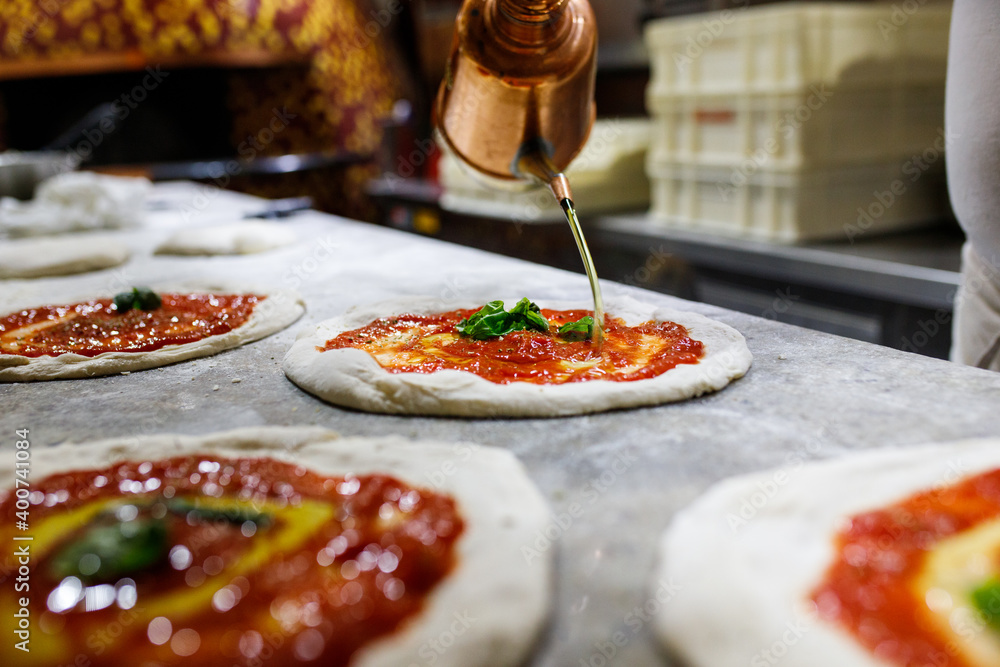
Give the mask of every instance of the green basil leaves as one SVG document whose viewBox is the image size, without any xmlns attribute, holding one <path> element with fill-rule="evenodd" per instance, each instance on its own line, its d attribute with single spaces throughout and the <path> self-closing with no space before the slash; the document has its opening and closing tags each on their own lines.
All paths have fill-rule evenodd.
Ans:
<svg viewBox="0 0 1000 667">
<path fill-rule="evenodd" d="M 544 333 L 549 331 L 549 322 L 541 315 L 539 306 L 523 297 L 510 311 L 505 311 L 503 301 L 497 300 L 489 302 L 481 309 L 459 323 L 456 328 L 459 334 L 479 341 L 504 335 L 516 331 L 532 330 Z M 579 341 L 589 339 L 593 333 L 594 319 L 590 316 L 584 316 L 580 320 L 562 325 L 556 334 L 568 341 Z"/>
<path fill-rule="evenodd" d="M 77 577 L 86 585 L 115 582 L 122 577 L 148 569 L 166 558 L 169 546 L 167 512 L 192 523 L 226 523 L 237 526 L 249 521 L 262 528 L 271 524 L 271 516 L 252 507 L 205 507 L 190 498 L 161 499 L 154 503 L 130 506 L 132 516 L 106 511 L 95 516 L 79 536 L 56 553 L 50 563 L 50 572 L 56 578 Z"/>
<path fill-rule="evenodd" d="M 579 341 L 591 338 L 593 332 L 594 322 L 593 317 L 588 315 L 583 317 L 576 321 L 567 323 L 558 328 L 558 334 L 566 340 L 573 341 Z"/>
<path fill-rule="evenodd" d="M 114 305 L 119 313 L 124 313 L 132 309 L 142 310 L 146 311 L 153 310 L 160 307 L 162 302 L 160 296 L 147 287 L 133 287 L 131 291 L 116 294 L 114 298 Z"/>
<path fill-rule="evenodd" d="M 509 312 L 504 310 L 504 302 L 499 300 L 492 301 L 471 316 L 461 321 L 456 328 L 459 334 L 480 340 L 501 336 L 514 331 L 531 330 L 542 332 L 547 332 L 549 328 L 548 323 L 541 315 L 539 307 L 524 297 Z"/>
<path fill-rule="evenodd" d="M 976 608 L 981 612 L 986 623 L 995 631 L 1000 631 L 1000 581 L 994 578 L 988 581 L 976 589 L 971 594 L 972 600 Z"/>
<path fill-rule="evenodd" d="M 51 573 L 60 579 L 74 575 L 88 584 L 114 581 L 121 577 L 144 569 L 155 564 L 165 556 L 167 544 L 166 522 L 161 518 L 139 518 L 129 521 L 118 521 L 112 517 L 100 518 L 82 534 L 80 538 L 63 548 L 51 561 Z"/>
</svg>

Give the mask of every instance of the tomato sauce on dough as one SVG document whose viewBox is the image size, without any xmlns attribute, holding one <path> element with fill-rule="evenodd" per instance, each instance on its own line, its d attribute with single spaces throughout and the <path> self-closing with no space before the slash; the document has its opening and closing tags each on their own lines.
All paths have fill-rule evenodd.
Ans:
<svg viewBox="0 0 1000 667">
<path fill-rule="evenodd" d="M 455 327 L 477 310 L 461 309 L 434 315 L 403 315 L 379 319 L 361 328 L 345 332 L 326 342 L 321 351 L 353 347 L 367 351 L 390 373 L 408 372 L 429 373 L 447 369 L 468 371 L 494 383 L 503 384 L 518 381 L 539 384 L 557 384 L 594 380 L 623 382 L 652 378 L 682 364 L 697 364 L 704 354 L 704 344 L 689 337 L 686 327 L 672 322 L 649 322 L 630 327 L 618 318 L 606 318 L 604 346 L 599 353 L 590 340 L 566 341 L 555 334 L 559 326 L 590 314 L 584 310 L 559 311 L 542 308 L 541 313 L 550 323 L 549 332 L 515 331 L 493 339 L 477 340 L 459 335 Z"/>
<path fill-rule="evenodd" d="M 382 475 L 327 477 L 300 466 L 265 458 L 230 458 L 196 454 L 157 461 L 125 462 L 101 469 L 58 474 L 31 485 L 28 497 L 31 533 L 30 615 L 32 627 L 31 653 L 15 651 L 10 640 L 0 645 L 0 663 L 25 665 L 70 664 L 82 650 L 93 667 L 151 664 L 174 665 L 346 665 L 358 649 L 395 629 L 422 610 L 428 595 L 456 564 L 455 543 L 465 527 L 453 499 Z M 12 545 L 19 511 L 15 489 L 0 491 L 0 539 Z M 11 584 L 0 589 L 0 610 L 13 613 L 20 595 Z M 108 555 L 108 531 L 125 546 L 114 563 L 101 564 L 100 554 Z"/>
<path fill-rule="evenodd" d="M 14 354 L 27 357 L 54 356 L 70 352 L 91 358 L 105 352 L 148 352 L 168 345 L 190 343 L 215 335 L 226 333 L 244 324 L 250 317 L 256 305 L 267 297 L 255 295 L 183 294 L 161 293 L 162 306 L 148 311 L 133 309 L 120 314 L 109 298 L 68 305 L 43 306 L 12 313 L 0 318 L 0 354 Z"/>
<path fill-rule="evenodd" d="M 900 665 L 933 665 L 937 667 L 973 667 L 955 649 L 947 637 L 939 635 L 928 618 L 928 604 L 914 583 L 930 554 L 940 542 L 1000 517 L 1000 470 L 994 470 L 946 487 L 924 492 L 886 508 L 854 516 L 836 538 L 836 557 L 822 583 L 812 595 L 822 619 L 843 626 L 863 645 L 883 660 Z"/>
</svg>

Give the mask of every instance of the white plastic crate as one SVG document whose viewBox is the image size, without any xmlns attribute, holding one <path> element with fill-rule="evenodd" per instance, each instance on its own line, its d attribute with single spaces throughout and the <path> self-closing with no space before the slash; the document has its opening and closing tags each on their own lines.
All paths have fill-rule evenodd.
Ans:
<svg viewBox="0 0 1000 667">
<path fill-rule="evenodd" d="M 650 133 L 650 122 L 645 119 L 603 119 L 595 122 L 587 142 L 579 155 L 566 170 L 578 210 L 583 215 L 601 212 L 643 209 L 650 204 L 649 181 L 646 175 L 646 157 Z M 462 168 L 457 159 L 443 148 L 440 170 L 440 178 L 444 191 L 440 200 L 440 206 L 446 210 L 488 217 L 511 219 L 518 222 L 550 222 L 564 219 L 564 214 L 547 189 L 540 187 L 525 191 L 499 189 L 486 186 Z"/>
<path fill-rule="evenodd" d="M 944 81 L 951 6 L 929 3 L 912 8 L 906 3 L 864 5 L 827 2 L 765 6 L 659 20 L 648 23 L 644 39 L 651 55 L 650 98 L 681 94 L 730 93 L 761 90 L 776 92 L 797 91 L 814 84 L 879 86 L 888 83 L 932 83 Z"/>
<path fill-rule="evenodd" d="M 946 213 L 943 166 L 940 161 L 921 172 L 913 162 L 894 163 L 800 173 L 763 170 L 735 179 L 733 169 L 692 165 L 650 165 L 652 214 L 658 225 L 784 242 L 829 239 L 853 241 L 867 234 L 913 226 L 938 218 Z"/>
<path fill-rule="evenodd" d="M 653 117 L 653 132 L 647 167 L 652 182 L 652 213 L 671 225 L 783 241 L 851 237 L 851 225 L 858 231 L 859 208 L 864 209 L 897 180 L 906 192 L 859 230 L 864 233 L 912 225 L 946 213 L 940 154 L 950 7 L 945 5 L 798 3 L 712 13 L 649 23 L 646 34 L 652 69 L 646 102 Z M 912 182 L 904 170 L 928 150 L 939 154 L 932 168 Z"/>
<path fill-rule="evenodd" d="M 647 91 L 647 105 L 655 120 L 651 161 L 711 165 L 733 165 L 748 158 L 781 169 L 823 168 L 895 160 L 931 146 L 943 124 L 944 88 L 950 10 L 946 7 L 924 5 L 909 16 L 900 7 L 805 3 L 716 13 L 650 23 L 646 36 L 652 59 L 652 79 Z"/>
<path fill-rule="evenodd" d="M 779 169 L 793 170 L 881 162 L 919 153 L 933 144 L 943 125 L 944 85 L 887 86 L 864 89 L 847 90 L 816 85 L 795 93 L 765 92 L 674 97 L 650 100 L 650 110 L 655 115 L 649 161 L 724 166 L 745 163 Z"/>
</svg>

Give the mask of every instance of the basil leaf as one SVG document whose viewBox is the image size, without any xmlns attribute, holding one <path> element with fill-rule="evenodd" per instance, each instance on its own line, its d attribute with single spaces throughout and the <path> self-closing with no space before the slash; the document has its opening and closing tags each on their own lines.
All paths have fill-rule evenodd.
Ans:
<svg viewBox="0 0 1000 667">
<path fill-rule="evenodd" d="M 160 307 L 162 303 L 161 297 L 147 287 L 132 288 L 135 295 L 134 306 L 145 311 L 154 310 Z"/>
<path fill-rule="evenodd" d="M 986 623 L 995 631 L 1000 631 L 1000 581 L 994 578 L 972 591 L 971 596 L 973 602 L 976 608 L 981 612 Z"/>
<path fill-rule="evenodd" d="M 131 292 L 123 292 L 115 295 L 114 302 L 116 309 L 119 313 L 124 313 L 133 308 L 134 302 L 134 293 L 130 291 Z"/>
<path fill-rule="evenodd" d="M 510 316 L 503 308 L 503 301 L 490 301 L 481 309 L 469 317 L 461 321 L 456 328 L 459 334 L 469 336 L 475 339 L 483 339 L 500 335 L 507 330 Z"/>
<path fill-rule="evenodd" d="M 511 315 L 521 318 L 524 324 L 524 328 L 543 332 L 547 332 L 549 328 L 548 322 L 540 313 L 540 309 L 537 305 L 526 298 L 522 298 L 511 310 Z"/>
<path fill-rule="evenodd" d="M 455 327 L 459 334 L 481 340 L 504 335 L 513 331 L 532 330 L 543 332 L 547 332 L 549 328 L 547 320 L 540 314 L 540 310 L 538 306 L 526 298 L 522 298 L 509 312 L 505 311 L 503 301 L 498 300 L 489 302 L 481 309 L 462 321 Z"/>
<path fill-rule="evenodd" d="M 594 322 L 593 317 L 588 315 L 583 317 L 576 321 L 567 323 L 559 327 L 557 332 L 559 336 L 569 341 L 581 341 L 591 338 L 593 332 Z"/>
<path fill-rule="evenodd" d="M 123 313 L 133 309 L 137 309 L 146 311 L 153 310 L 160 307 L 162 303 L 161 297 L 147 287 L 133 287 L 131 291 L 116 294 L 114 298 L 114 304 L 118 313 Z"/>
<path fill-rule="evenodd" d="M 181 498 L 173 498 L 165 501 L 168 510 L 176 514 L 188 517 L 193 515 L 196 519 L 207 522 L 222 521 L 238 525 L 250 521 L 260 526 L 264 526 L 270 523 L 270 515 L 256 510 L 251 507 L 207 507 L 199 506 L 197 502 Z"/>
<path fill-rule="evenodd" d="M 161 560 L 166 555 L 167 541 L 167 529 L 164 519 L 141 518 L 130 521 L 119 521 L 111 515 L 105 515 L 97 518 L 81 537 L 61 550 L 51 561 L 51 573 L 59 579 L 74 575 L 86 584 L 109 583 L 131 573 L 145 569 Z M 112 516 L 112 523 L 102 523 L 108 521 L 108 516 Z M 96 570 L 89 566 L 96 564 Z M 86 558 L 92 555 L 98 558 Z"/>
</svg>

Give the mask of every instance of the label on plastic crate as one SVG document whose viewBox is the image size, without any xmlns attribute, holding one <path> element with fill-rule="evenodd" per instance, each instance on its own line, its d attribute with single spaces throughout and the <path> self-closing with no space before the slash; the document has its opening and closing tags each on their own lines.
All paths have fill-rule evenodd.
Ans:
<svg viewBox="0 0 1000 667">
<path fill-rule="evenodd" d="M 736 118 L 736 111 L 729 109 L 696 109 L 694 115 L 695 122 L 699 124 L 726 124 L 734 122 Z"/>
</svg>

